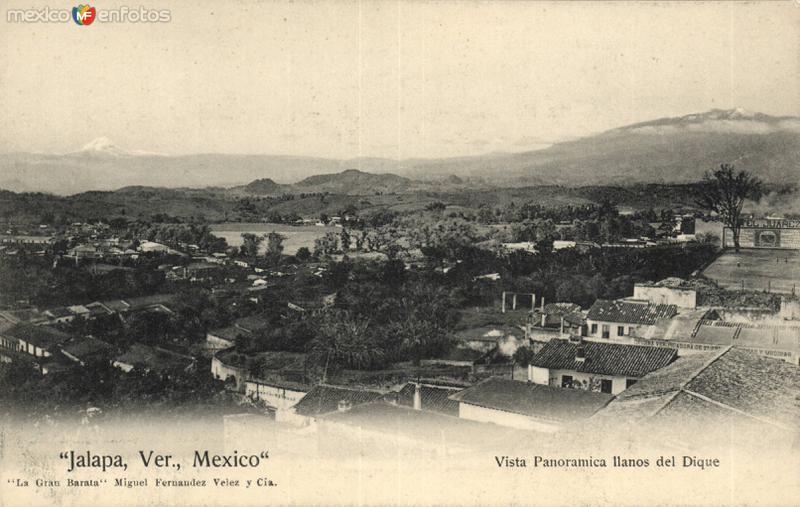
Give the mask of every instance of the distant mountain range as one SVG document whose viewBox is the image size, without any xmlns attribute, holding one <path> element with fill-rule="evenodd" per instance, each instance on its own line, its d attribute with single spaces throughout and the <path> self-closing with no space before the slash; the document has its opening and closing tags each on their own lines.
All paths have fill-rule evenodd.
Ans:
<svg viewBox="0 0 800 507">
<path fill-rule="evenodd" d="M 569 186 L 644 183 L 675 183 L 695 181 L 721 163 L 732 163 L 752 171 L 768 182 L 797 183 L 800 166 L 800 118 L 772 116 L 731 109 L 644 122 L 565 142 L 537 151 L 440 159 L 419 159 L 395 160 L 376 158 L 341 160 L 309 157 L 209 154 L 167 156 L 144 152 L 123 150 L 106 138 L 95 139 L 78 151 L 59 155 L 20 153 L 0 154 L 0 188 L 16 191 L 43 191 L 64 195 L 90 190 L 112 190 L 128 186 L 179 187 L 229 187 L 232 193 L 263 195 L 324 192 L 366 195 L 377 193 L 421 191 L 444 191 L 509 186 L 556 184 Z"/>
</svg>

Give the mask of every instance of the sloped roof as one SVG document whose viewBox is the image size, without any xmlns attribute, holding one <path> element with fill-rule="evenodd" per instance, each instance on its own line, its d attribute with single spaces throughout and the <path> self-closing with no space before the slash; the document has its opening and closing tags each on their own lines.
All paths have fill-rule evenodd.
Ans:
<svg viewBox="0 0 800 507">
<path fill-rule="evenodd" d="M 35 346 L 45 349 L 61 344 L 71 339 L 71 335 L 46 326 L 35 326 L 27 324 L 19 324 L 4 332 L 4 335 L 18 340 L 22 340 Z"/>
<path fill-rule="evenodd" d="M 658 319 L 669 318 L 673 316 L 677 313 L 677 306 L 673 304 L 652 304 L 648 303 L 617 300 L 606 300 L 598 299 L 592 306 L 587 315 L 587 319 L 604 322 L 614 322 L 645 325 L 654 325 Z"/>
<path fill-rule="evenodd" d="M 610 394 L 600 393 L 579 389 L 569 389 L 492 377 L 472 387 L 449 396 L 451 400 L 487 408 L 555 421 L 568 422 L 587 418 L 604 406 L 614 397 Z"/>
<path fill-rule="evenodd" d="M 671 348 L 586 341 L 579 344 L 567 340 L 553 339 L 546 344 L 531 360 L 531 365 L 539 368 L 571 370 L 588 373 L 637 377 L 642 377 L 646 374 L 669 365 L 677 356 L 677 351 Z M 583 350 L 585 355 L 585 361 L 575 361 L 580 346 Z"/>
<path fill-rule="evenodd" d="M 132 365 L 142 364 L 147 368 L 154 371 L 184 370 L 194 363 L 194 359 L 160 348 L 134 343 L 128 351 L 116 358 L 116 362 Z"/>
<path fill-rule="evenodd" d="M 260 330 L 266 329 L 270 325 L 268 321 L 262 317 L 256 316 L 249 316 L 240 318 L 235 321 L 234 325 L 239 328 L 250 332 L 254 332 Z"/>
<path fill-rule="evenodd" d="M 245 332 L 241 329 L 233 326 L 228 327 L 215 329 L 208 331 L 208 334 L 219 338 L 227 340 L 233 343 L 236 341 L 237 336 L 241 335 Z"/>
<path fill-rule="evenodd" d="M 294 407 L 295 412 L 300 415 L 309 416 L 316 416 L 332 412 L 338 410 L 339 402 L 344 401 L 348 402 L 355 406 L 377 400 L 383 395 L 378 392 L 366 390 L 344 388 L 325 385 L 318 385 L 305 395 Z"/>
<path fill-rule="evenodd" d="M 458 416 L 458 402 L 448 398 L 462 389 L 458 388 L 453 388 L 425 385 L 420 385 L 421 409 L 453 416 Z M 386 395 L 385 399 L 396 402 L 399 406 L 411 407 L 415 406 L 413 402 L 415 390 L 415 383 L 406 383 L 400 391 Z"/>
<path fill-rule="evenodd" d="M 94 357 L 103 355 L 103 354 L 112 350 L 112 346 L 105 342 L 92 337 L 86 337 L 74 340 L 62 347 L 63 352 L 82 361 Z"/>
<path fill-rule="evenodd" d="M 797 397 L 800 392 L 800 367 L 782 361 L 763 357 L 735 347 L 728 347 L 719 351 L 683 356 L 667 367 L 652 373 L 618 395 L 616 399 L 596 415 L 593 419 L 617 424 L 623 421 L 638 423 L 655 417 L 680 419 L 689 416 L 706 416 L 720 414 L 729 414 L 784 428 L 796 428 L 800 417 L 800 408 L 797 403 Z"/>
</svg>

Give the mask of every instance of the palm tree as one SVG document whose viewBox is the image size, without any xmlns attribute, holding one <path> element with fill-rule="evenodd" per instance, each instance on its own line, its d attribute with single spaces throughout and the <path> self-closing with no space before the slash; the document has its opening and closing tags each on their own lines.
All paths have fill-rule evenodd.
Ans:
<svg viewBox="0 0 800 507">
<path fill-rule="evenodd" d="M 371 332 L 368 320 L 352 316 L 349 312 L 335 309 L 324 312 L 321 316 L 318 329 L 315 337 L 311 343 L 311 357 L 319 364 L 324 365 L 323 374 L 323 382 L 327 380 L 327 375 L 329 368 L 337 369 L 342 367 L 361 368 L 366 368 L 374 365 L 384 358 L 384 352 L 376 345 Z"/>
</svg>

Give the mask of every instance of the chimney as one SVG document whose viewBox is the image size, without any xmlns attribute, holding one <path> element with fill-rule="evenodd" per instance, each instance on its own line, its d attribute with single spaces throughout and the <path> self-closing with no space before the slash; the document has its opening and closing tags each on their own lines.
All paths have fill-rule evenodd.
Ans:
<svg viewBox="0 0 800 507">
<path fill-rule="evenodd" d="M 421 387 L 419 383 L 414 383 L 415 388 L 413 400 L 413 406 L 414 410 L 421 410 Z"/>
<path fill-rule="evenodd" d="M 546 325 L 546 316 L 544 312 L 542 310 L 541 317 L 541 326 L 544 328 Z"/>
<path fill-rule="evenodd" d="M 576 350 L 575 361 L 581 363 L 585 362 L 586 358 L 586 354 L 585 349 L 582 343 L 577 346 Z"/>
<path fill-rule="evenodd" d="M 339 400 L 337 408 L 339 412 L 344 412 L 348 411 L 353 408 L 352 407 L 352 402 L 345 400 Z"/>
</svg>

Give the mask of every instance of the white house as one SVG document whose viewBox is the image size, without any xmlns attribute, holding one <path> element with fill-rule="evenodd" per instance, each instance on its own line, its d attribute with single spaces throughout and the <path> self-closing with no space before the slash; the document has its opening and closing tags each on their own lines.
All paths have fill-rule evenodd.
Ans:
<svg viewBox="0 0 800 507">
<path fill-rule="evenodd" d="M 459 418 L 528 430 L 547 432 L 554 432 L 588 418 L 607 404 L 613 397 L 609 394 L 573 389 L 565 389 L 492 377 L 469 388 L 452 395 L 448 398 L 459 402 Z"/>
<path fill-rule="evenodd" d="M 647 374 L 667 366 L 677 358 L 677 351 L 672 348 L 589 341 L 582 341 L 579 336 L 572 339 L 554 339 L 547 343 L 533 358 L 529 366 L 528 381 L 536 384 L 601 392 L 615 395 L 625 390 Z"/>
<path fill-rule="evenodd" d="M 586 317 L 587 336 L 597 338 L 630 341 L 625 337 L 641 336 L 648 332 L 661 319 L 673 318 L 677 313 L 677 306 L 673 304 L 653 304 L 646 300 L 606 300 L 598 299 L 589 310 Z"/>
<path fill-rule="evenodd" d="M 168 252 L 168 247 L 162 244 L 150 241 L 145 241 L 139 244 L 138 250 L 142 252 Z"/>
<path fill-rule="evenodd" d="M 260 380 L 247 380 L 245 383 L 245 395 L 251 399 L 264 401 L 268 405 L 277 410 L 286 410 L 292 407 L 296 404 L 309 392 L 310 388 L 304 385 L 288 382 L 280 382 Z"/>
<path fill-rule="evenodd" d="M 688 286 L 682 279 L 673 277 L 665 279 L 655 283 L 635 283 L 634 289 L 633 299 L 640 300 L 646 300 L 653 304 L 673 304 L 682 309 L 695 309 L 697 306 L 697 294 L 695 289 Z"/>
</svg>

